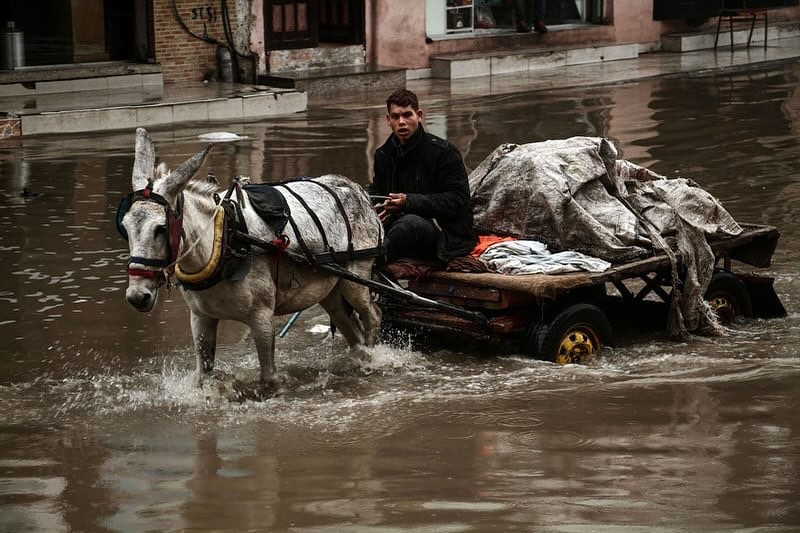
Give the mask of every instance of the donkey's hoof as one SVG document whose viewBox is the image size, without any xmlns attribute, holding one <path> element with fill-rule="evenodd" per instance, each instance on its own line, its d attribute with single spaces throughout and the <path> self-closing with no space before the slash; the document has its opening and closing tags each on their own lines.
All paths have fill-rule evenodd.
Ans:
<svg viewBox="0 0 800 533">
<path fill-rule="evenodd" d="M 364 366 L 371 361 L 371 355 L 360 346 L 350 349 L 346 354 L 336 357 L 331 363 L 328 368 L 329 372 L 336 376 L 345 376 L 358 375 L 364 373 Z"/>
<path fill-rule="evenodd" d="M 257 387 L 256 392 L 259 400 L 264 400 L 273 398 L 278 397 L 281 393 L 281 389 L 280 385 L 276 382 L 273 383 L 261 384 Z"/>
<path fill-rule="evenodd" d="M 235 380 L 228 396 L 228 400 L 232 402 L 241 403 L 248 401 L 262 401 L 279 396 L 281 388 L 277 383 L 270 384 L 266 384 L 256 381 L 247 381 Z"/>
<path fill-rule="evenodd" d="M 358 359 L 348 355 L 335 359 L 328 367 L 329 371 L 332 375 L 341 377 L 344 376 L 350 376 L 358 373 L 362 367 L 361 363 Z"/>
</svg>

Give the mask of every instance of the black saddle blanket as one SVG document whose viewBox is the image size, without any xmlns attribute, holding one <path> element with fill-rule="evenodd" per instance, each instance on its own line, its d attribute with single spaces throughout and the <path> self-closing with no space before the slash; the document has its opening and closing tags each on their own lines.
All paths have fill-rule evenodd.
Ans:
<svg viewBox="0 0 800 533">
<path fill-rule="evenodd" d="M 263 220 L 273 228 L 278 235 L 281 234 L 290 216 L 290 209 L 283 195 L 273 186 L 269 184 L 248 184 L 243 187 L 248 194 L 251 205 Z"/>
</svg>

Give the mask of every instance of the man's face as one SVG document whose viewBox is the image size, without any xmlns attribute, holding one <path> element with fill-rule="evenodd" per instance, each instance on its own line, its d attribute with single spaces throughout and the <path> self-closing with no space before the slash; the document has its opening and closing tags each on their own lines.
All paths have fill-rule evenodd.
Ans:
<svg viewBox="0 0 800 533">
<path fill-rule="evenodd" d="M 413 135 L 417 131 L 423 115 L 422 110 L 414 110 L 412 106 L 401 107 L 395 104 L 392 104 L 387 115 L 387 122 L 392 130 L 398 138 L 401 144 L 405 144 Z"/>
</svg>

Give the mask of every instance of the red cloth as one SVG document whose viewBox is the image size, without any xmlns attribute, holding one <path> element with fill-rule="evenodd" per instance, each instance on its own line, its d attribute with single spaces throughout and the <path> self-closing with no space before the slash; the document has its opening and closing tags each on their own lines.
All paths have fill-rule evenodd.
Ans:
<svg viewBox="0 0 800 533">
<path fill-rule="evenodd" d="M 477 257 L 481 255 L 488 247 L 492 245 L 500 242 L 504 242 L 516 240 L 515 238 L 511 237 L 502 237 L 495 235 L 479 235 L 479 241 L 471 251 L 471 255 Z"/>
</svg>

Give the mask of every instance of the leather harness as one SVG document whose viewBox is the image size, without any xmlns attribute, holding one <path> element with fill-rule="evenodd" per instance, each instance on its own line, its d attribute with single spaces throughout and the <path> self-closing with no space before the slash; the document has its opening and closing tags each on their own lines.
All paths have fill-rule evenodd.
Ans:
<svg viewBox="0 0 800 533">
<path fill-rule="evenodd" d="M 307 262 L 311 267 L 334 264 L 340 265 L 353 260 L 377 257 L 381 254 L 380 241 L 376 247 L 355 250 L 352 241 L 352 226 L 341 200 L 330 187 L 311 178 L 299 178 L 279 183 L 275 185 L 261 184 L 257 187 L 275 187 L 288 192 L 302 205 L 316 226 L 322 239 L 325 252 L 315 253 L 308 247 L 294 219 L 286 206 L 286 217 L 296 236 L 303 256 L 288 251 L 289 238 L 278 229 L 276 240 L 266 241 L 249 234 L 242 211 L 243 199 L 242 187 L 238 179 L 234 178 L 225 196 L 221 198 L 214 196 L 221 210 L 221 227 L 215 227 L 215 240 L 221 230 L 221 249 L 211 258 L 217 262 L 195 273 L 186 273 L 177 265 L 180 240 L 185 238 L 182 215 L 183 205 L 183 192 L 178 196 L 177 207 L 173 210 L 168 201 L 162 196 L 152 192 L 152 181 L 143 189 L 128 194 L 121 199 L 117 214 L 117 228 L 127 241 L 127 232 L 122 224 L 122 218 L 136 201 L 153 201 L 165 207 L 167 222 L 167 259 L 156 259 L 130 256 L 127 271 L 129 276 L 158 277 L 160 283 L 167 283 L 174 272 L 179 283 L 185 290 L 205 290 L 224 280 L 241 280 L 248 273 L 253 252 L 252 247 L 256 247 L 268 254 L 286 254 L 291 260 Z M 346 250 L 337 251 L 330 245 L 320 219 L 299 194 L 287 185 L 299 181 L 316 184 L 333 197 L 346 228 L 348 245 Z M 129 268 L 131 264 L 139 264 L 159 270 Z"/>
</svg>

